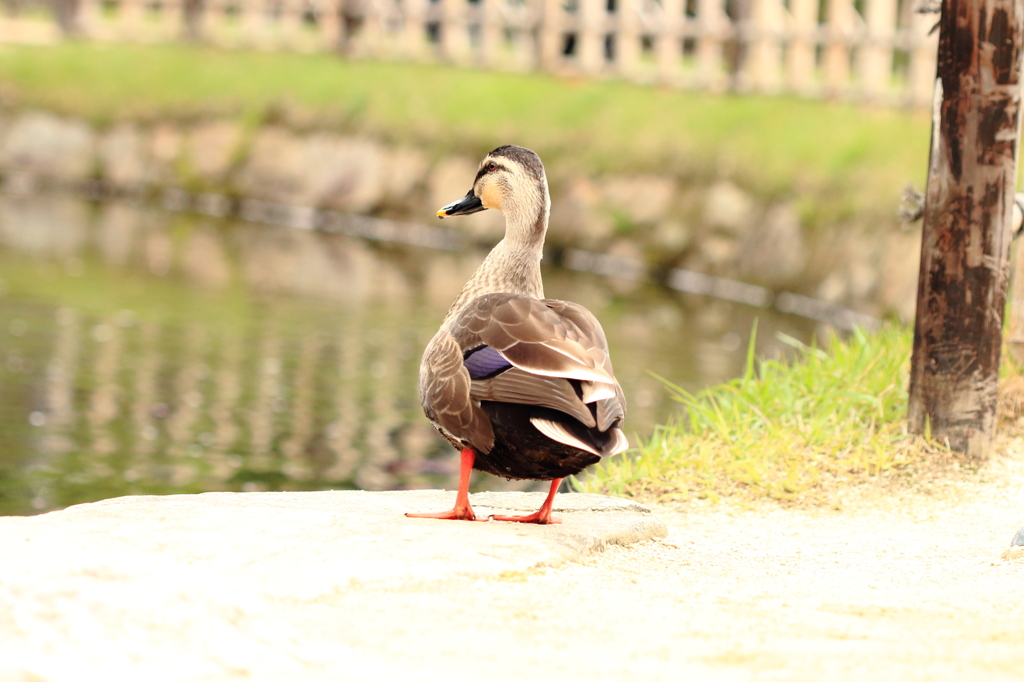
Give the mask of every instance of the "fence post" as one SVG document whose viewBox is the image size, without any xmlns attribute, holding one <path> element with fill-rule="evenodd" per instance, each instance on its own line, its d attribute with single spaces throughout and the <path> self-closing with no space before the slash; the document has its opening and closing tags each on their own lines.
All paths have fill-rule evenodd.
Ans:
<svg viewBox="0 0 1024 682">
<path fill-rule="evenodd" d="M 144 37 L 143 33 L 144 29 L 143 23 L 145 8 L 142 0 L 120 0 L 118 12 L 118 37 L 124 40 L 136 42 L 141 42 Z"/>
<path fill-rule="evenodd" d="M 815 35 L 818 29 L 818 0 L 791 0 L 789 11 L 789 40 L 786 53 L 786 67 L 789 90 L 801 94 L 810 94 L 815 88 L 814 78 L 815 64 Z"/>
<path fill-rule="evenodd" d="M 76 35 L 79 31 L 80 26 L 79 19 L 79 0 L 53 0 L 53 11 L 56 22 L 62 34 L 66 36 Z"/>
<path fill-rule="evenodd" d="M 745 37 L 748 42 L 748 56 L 743 65 L 742 73 L 744 85 L 760 92 L 776 92 L 779 88 L 779 70 L 782 60 L 781 36 L 783 25 L 783 13 L 785 9 L 780 0 L 752 0 L 748 33 Z"/>
<path fill-rule="evenodd" d="M 851 0 L 828 0 L 827 13 L 827 43 L 824 48 L 823 64 L 825 79 L 825 90 L 828 95 L 835 96 L 848 91 L 850 78 L 850 38 L 854 30 L 853 22 L 859 18 Z"/>
<path fill-rule="evenodd" d="M 639 27 L 641 7 L 643 0 L 616 0 L 616 8 L 614 42 L 612 55 L 616 72 L 624 78 L 631 79 L 636 78 L 639 64 L 640 50 L 640 40 Z"/>
<path fill-rule="evenodd" d="M 604 34 L 605 0 L 577 0 L 579 16 L 576 51 L 578 68 L 587 74 L 593 74 L 600 71 L 604 60 Z"/>
<path fill-rule="evenodd" d="M 184 31 L 183 21 L 184 17 L 180 0 L 164 0 L 156 10 L 158 13 L 157 24 L 154 28 L 153 36 L 161 42 L 174 41 L 180 39 Z"/>
<path fill-rule="evenodd" d="M 238 43 L 250 47 L 264 47 L 264 35 L 266 31 L 266 19 L 264 11 L 264 0 L 240 0 L 238 21 L 240 34 Z M 209 3 L 210 0 L 203 0 Z"/>
<path fill-rule="evenodd" d="M 866 39 L 859 51 L 857 68 L 863 95 L 870 100 L 879 100 L 885 97 L 889 90 L 893 59 L 893 44 L 897 14 L 896 0 L 867 0 L 865 15 Z"/>
<path fill-rule="evenodd" d="M 944 0 L 941 15 L 935 104 L 925 206 L 913 355 L 911 364 L 908 418 L 913 432 L 931 434 L 975 462 L 984 461 L 990 453 L 994 436 L 1002 327 L 1008 272 L 1008 258 L 1020 129 L 1020 79 L 1024 0 Z"/>
<path fill-rule="evenodd" d="M 479 0 L 479 44 L 476 51 L 479 56 L 479 63 L 484 66 L 491 67 L 496 66 L 504 62 L 501 18 L 499 4 L 503 0 Z"/>
<path fill-rule="evenodd" d="M 319 48 L 324 51 L 333 52 L 340 50 L 342 29 L 339 3 L 335 0 L 324 0 L 318 15 L 318 34 Z"/>
<path fill-rule="evenodd" d="M 682 58 L 682 45 L 683 5 L 682 0 L 662 0 L 662 7 L 661 28 L 656 37 L 656 50 L 658 66 L 658 78 L 660 82 L 671 85 L 679 84 Z"/>
<path fill-rule="evenodd" d="M 427 40 L 426 18 L 427 6 L 427 0 L 403 0 L 402 13 L 403 26 L 402 31 L 402 56 L 413 61 L 425 60 L 430 52 Z"/>
<path fill-rule="evenodd" d="M 303 12 L 302 2 L 296 0 L 281 0 L 281 12 L 279 20 L 279 44 L 286 49 L 298 50 L 302 48 L 302 34 Z"/>
<path fill-rule="evenodd" d="M 561 66 L 562 58 L 562 46 L 564 19 L 564 12 L 562 0 L 538 0 L 541 4 L 541 20 L 539 28 L 538 44 L 539 52 L 537 60 L 539 67 L 546 71 L 556 71 Z"/>
<path fill-rule="evenodd" d="M 517 13 L 516 34 L 515 40 L 510 47 L 512 51 L 512 60 L 509 65 L 517 70 L 524 71 L 539 68 L 539 58 L 542 48 L 541 44 L 543 25 L 543 3 L 536 0 L 525 0 Z"/>
<path fill-rule="evenodd" d="M 468 0 L 440 0 L 442 7 L 442 24 L 440 30 L 440 37 L 442 48 L 442 54 L 447 60 L 456 64 L 465 64 L 469 62 L 471 56 L 466 18 Z"/>
<path fill-rule="evenodd" d="M 201 13 L 201 38 L 206 42 L 218 45 L 231 45 L 226 27 L 226 11 L 224 0 L 203 0 Z"/>
<path fill-rule="evenodd" d="M 78 12 L 78 25 L 81 36 L 86 38 L 93 39 L 99 38 L 103 32 L 100 0 L 80 0 Z"/>
<path fill-rule="evenodd" d="M 724 89 L 727 80 L 724 71 L 723 49 L 725 38 L 731 24 L 725 12 L 724 0 L 697 0 L 697 13 L 699 32 L 697 43 L 697 84 L 715 91 Z"/>
</svg>

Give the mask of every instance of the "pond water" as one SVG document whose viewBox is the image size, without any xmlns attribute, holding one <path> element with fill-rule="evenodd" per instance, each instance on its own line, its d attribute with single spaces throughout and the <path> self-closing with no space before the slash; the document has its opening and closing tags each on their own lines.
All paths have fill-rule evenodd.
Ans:
<svg viewBox="0 0 1024 682">
<path fill-rule="evenodd" d="M 416 386 L 419 357 L 459 289 L 486 253 L 482 250 L 443 251 L 312 231 L 238 222 L 121 203 L 92 203 L 68 197 L 0 195 L 0 514 L 29 514 L 120 495 L 186 493 L 219 490 L 389 489 L 456 486 L 457 466 L 455 451 L 434 432 L 421 413 Z M 759 317 L 758 353 L 773 355 L 783 348 L 776 331 L 807 341 L 815 332 L 814 323 L 798 317 L 549 266 L 545 271 L 546 295 L 578 301 L 596 313 L 606 329 L 617 373 L 629 402 L 626 429 L 633 442 L 673 415 L 675 405 L 655 374 L 691 390 L 730 378 L 741 372 L 750 329 Z M 533 489 L 535 482 L 508 482 L 481 474 L 473 486 L 490 489 Z"/>
</svg>

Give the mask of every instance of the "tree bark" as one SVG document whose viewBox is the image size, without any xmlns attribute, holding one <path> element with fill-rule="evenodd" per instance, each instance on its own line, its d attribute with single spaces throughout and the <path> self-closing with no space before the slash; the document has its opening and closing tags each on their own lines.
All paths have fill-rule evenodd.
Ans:
<svg viewBox="0 0 1024 682">
<path fill-rule="evenodd" d="M 930 433 L 974 461 L 982 461 L 989 456 L 994 438 L 1003 313 L 1006 296 L 1011 220 L 1015 185 L 1020 118 L 1021 39 L 1024 28 L 1024 0 L 943 0 L 941 18 L 932 139 L 926 196 L 908 417 L 913 431 Z"/>
</svg>

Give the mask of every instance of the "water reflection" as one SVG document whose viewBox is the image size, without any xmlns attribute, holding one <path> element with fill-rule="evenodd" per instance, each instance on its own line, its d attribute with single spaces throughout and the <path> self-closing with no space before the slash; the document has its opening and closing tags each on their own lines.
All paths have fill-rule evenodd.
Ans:
<svg viewBox="0 0 1024 682">
<path fill-rule="evenodd" d="M 357 238 L 168 213 L 151 207 L 116 204 L 95 205 L 69 198 L 0 196 L 0 514 L 25 514 L 118 495 L 218 490 L 379 489 L 454 485 L 454 451 L 432 431 L 419 409 L 416 382 L 420 354 L 457 291 L 483 256 L 367 242 Z M 755 311 L 761 318 L 761 352 L 773 353 L 773 328 L 805 339 L 813 331 L 807 322 L 733 304 L 692 299 L 647 289 L 642 285 L 550 268 L 545 272 L 548 296 L 574 299 L 595 311 L 606 326 L 618 373 L 630 402 L 629 431 L 644 433 L 671 413 L 671 404 L 652 372 L 693 388 L 737 374 Z M 486 488 L 530 486 L 486 477 Z"/>
</svg>

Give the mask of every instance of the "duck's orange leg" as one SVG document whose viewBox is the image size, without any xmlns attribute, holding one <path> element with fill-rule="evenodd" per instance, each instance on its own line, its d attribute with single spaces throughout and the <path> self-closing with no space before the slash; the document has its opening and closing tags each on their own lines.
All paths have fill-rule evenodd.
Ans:
<svg viewBox="0 0 1024 682">
<path fill-rule="evenodd" d="M 508 521 L 526 523 L 549 524 L 557 524 L 562 523 L 560 519 L 551 516 L 551 512 L 555 495 L 563 478 L 552 479 L 550 490 L 545 501 L 539 510 L 535 513 L 523 516 L 502 516 L 496 515 L 492 517 L 499 521 Z"/>
<path fill-rule="evenodd" d="M 471 507 L 468 496 L 469 481 L 475 459 L 475 451 L 470 448 L 466 448 L 461 451 L 460 476 L 459 485 L 454 508 L 450 511 L 431 513 L 407 513 L 406 517 L 417 518 L 426 518 L 476 521 L 476 516 Z"/>
</svg>

